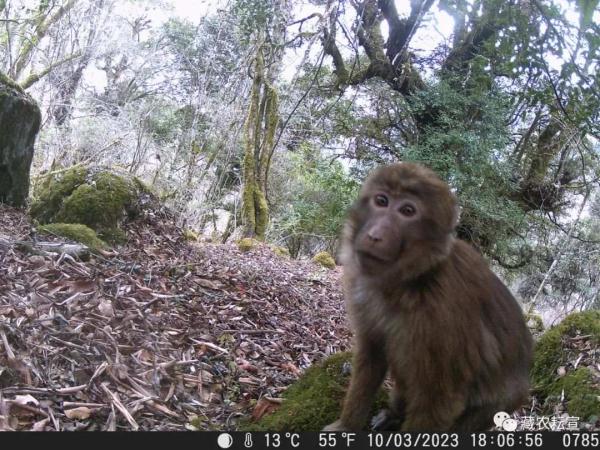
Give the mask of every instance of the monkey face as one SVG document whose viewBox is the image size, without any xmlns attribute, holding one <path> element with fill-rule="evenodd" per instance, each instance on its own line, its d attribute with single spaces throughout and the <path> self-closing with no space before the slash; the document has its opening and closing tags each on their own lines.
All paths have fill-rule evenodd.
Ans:
<svg viewBox="0 0 600 450">
<path fill-rule="evenodd" d="M 431 246 L 439 246 L 448 241 L 456 222 L 457 211 L 455 198 L 446 184 L 432 171 L 423 167 L 407 163 L 386 166 L 376 170 L 365 182 L 358 200 L 351 211 L 348 223 L 349 234 L 354 257 L 361 267 L 363 273 L 377 275 L 390 269 L 396 271 L 400 268 L 410 270 L 414 266 L 413 261 L 421 255 L 431 254 Z"/>
<path fill-rule="evenodd" d="M 404 195 L 396 195 L 386 191 L 380 190 L 369 194 L 365 199 L 369 213 L 363 225 L 357 232 L 355 243 L 356 254 L 362 266 L 381 268 L 394 263 L 401 257 L 402 253 L 410 243 L 415 242 L 423 238 L 422 220 L 426 212 L 420 200 L 414 196 Z"/>
</svg>

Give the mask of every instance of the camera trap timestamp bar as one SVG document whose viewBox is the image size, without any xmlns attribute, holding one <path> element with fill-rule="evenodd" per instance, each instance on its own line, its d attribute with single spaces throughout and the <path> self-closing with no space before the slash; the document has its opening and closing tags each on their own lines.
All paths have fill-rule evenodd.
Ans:
<svg viewBox="0 0 600 450">
<path fill-rule="evenodd" d="M 297 433 L 286 432 L 274 433 L 240 433 L 238 432 L 216 434 L 217 448 L 237 450 L 250 448 L 265 449 L 349 449 L 394 449 L 398 448 L 425 449 L 429 448 L 492 449 L 584 449 L 600 447 L 600 432 L 562 432 L 540 431 L 538 432 L 491 432 L 469 433 L 362 433 L 343 432 Z"/>
</svg>

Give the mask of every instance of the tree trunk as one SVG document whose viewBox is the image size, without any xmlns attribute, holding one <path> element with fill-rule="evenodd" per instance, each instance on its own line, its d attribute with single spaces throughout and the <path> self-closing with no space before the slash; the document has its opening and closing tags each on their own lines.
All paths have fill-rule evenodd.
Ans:
<svg viewBox="0 0 600 450">
<path fill-rule="evenodd" d="M 263 55 L 263 51 L 260 46 L 257 52 L 254 68 L 254 78 L 250 98 L 250 103 L 244 129 L 243 189 L 242 198 L 242 210 L 243 236 L 264 239 L 269 220 L 269 209 L 266 197 L 266 182 L 268 170 L 268 161 L 271 150 L 274 144 L 274 137 L 279 118 L 278 113 L 278 97 L 274 88 L 266 79 Z"/>
</svg>

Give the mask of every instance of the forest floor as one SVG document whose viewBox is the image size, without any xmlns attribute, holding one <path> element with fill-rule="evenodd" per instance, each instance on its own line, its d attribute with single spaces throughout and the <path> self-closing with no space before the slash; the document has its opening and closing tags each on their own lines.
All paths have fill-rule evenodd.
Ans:
<svg viewBox="0 0 600 450">
<path fill-rule="evenodd" d="M 239 418 L 259 417 L 281 404 L 280 394 L 309 366 L 335 352 L 349 350 L 350 339 L 340 286 L 341 269 L 329 270 L 307 261 L 294 260 L 275 254 L 267 245 L 260 245 L 248 252 L 241 252 L 237 246 L 187 242 L 170 213 L 160 210 L 146 211 L 143 216 L 125 225 L 128 243 L 83 262 L 65 254 L 24 251 L 22 245 L 1 245 L 5 242 L 65 241 L 61 238 L 37 235 L 24 211 L 0 205 L 0 430 L 234 430 Z M 579 338 L 573 341 L 573 355 L 590 353 L 578 347 L 589 344 Z M 533 396 L 528 411 L 539 411 L 540 405 Z M 586 429 L 600 429 L 600 420 L 586 425 Z M 561 400 L 555 413 L 565 412 Z"/>
<path fill-rule="evenodd" d="M 349 337 L 341 293 L 339 269 L 329 271 L 308 261 L 297 261 L 274 254 L 266 245 L 243 254 L 235 245 L 188 243 L 168 213 L 153 211 L 126 226 L 127 244 L 83 262 L 63 254 L 32 255 L 12 246 L 0 250 L 0 430 L 207 430 L 234 429 L 237 419 L 278 405 L 280 394 L 308 366 L 331 353 L 348 349 Z M 35 235 L 26 213 L 0 205 L 0 235 L 14 241 L 31 241 Z"/>
</svg>

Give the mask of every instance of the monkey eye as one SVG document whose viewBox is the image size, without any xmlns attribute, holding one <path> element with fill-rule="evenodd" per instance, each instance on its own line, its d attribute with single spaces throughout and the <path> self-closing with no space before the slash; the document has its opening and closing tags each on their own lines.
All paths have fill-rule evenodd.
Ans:
<svg viewBox="0 0 600 450">
<path fill-rule="evenodd" d="M 387 207 L 389 202 L 387 196 L 386 196 L 382 194 L 377 194 L 374 199 L 375 200 L 375 204 L 380 207 Z"/>
<path fill-rule="evenodd" d="M 407 217 L 411 217 L 415 215 L 416 213 L 416 209 L 413 205 L 407 204 L 408 205 L 403 205 L 399 210 L 399 211 L 403 216 Z"/>
</svg>

